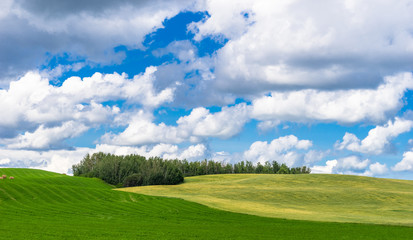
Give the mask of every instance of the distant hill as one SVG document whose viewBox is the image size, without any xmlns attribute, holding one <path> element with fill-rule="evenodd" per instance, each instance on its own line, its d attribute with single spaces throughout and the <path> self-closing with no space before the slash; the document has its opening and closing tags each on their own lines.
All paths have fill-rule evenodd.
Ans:
<svg viewBox="0 0 413 240">
<path fill-rule="evenodd" d="M 190 177 L 185 178 L 185 183 L 177 186 L 153 186 L 126 188 L 121 190 L 157 196 L 163 196 L 180 198 L 199 203 L 215 208 L 235 212 L 278 218 L 325 221 L 389 224 L 413 226 L 413 181 L 342 175 L 324 175 L 318 174 L 298 175 L 235 174 L 237 175 L 214 175 Z"/>
</svg>

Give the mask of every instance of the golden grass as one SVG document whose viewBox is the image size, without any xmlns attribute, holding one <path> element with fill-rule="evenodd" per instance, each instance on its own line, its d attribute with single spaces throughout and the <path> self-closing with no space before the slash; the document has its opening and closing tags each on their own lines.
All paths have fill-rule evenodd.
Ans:
<svg viewBox="0 0 413 240">
<path fill-rule="evenodd" d="M 168 186 L 152 186 L 125 188 L 119 190 L 157 196 L 162 196 L 180 198 L 206 205 L 210 207 L 229 211 L 269 217 L 308 220 L 342 222 L 349 222 L 406 225 L 413 226 L 413 181 L 400 180 L 340 175 L 319 175 L 315 174 L 305 175 L 227 174 L 229 175 L 215 175 L 187 177 L 184 184 Z"/>
</svg>

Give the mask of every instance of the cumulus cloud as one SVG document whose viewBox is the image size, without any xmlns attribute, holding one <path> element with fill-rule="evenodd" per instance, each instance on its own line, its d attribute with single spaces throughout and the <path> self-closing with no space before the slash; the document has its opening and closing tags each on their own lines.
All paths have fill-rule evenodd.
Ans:
<svg viewBox="0 0 413 240">
<path fill-rule="evenodd" d="M 203 158 L 205 159 L 207 154 L 207 149 L 205 145 L 203 144 L 198 144 L 196 145 L 192 145 L 180 152 L 176 153 L 172 153 L 164 154 L 163 157 L 167 159 L 180 159 L 195 160 L 199 160 Z"/>
<path fill-rule="evenodd" d="M 18 167 L 44 169 L 44 170 L 53 171 L 61 173 L 70 173 L 70 169 L 72 165 L 77 163 L 91 150 L 88 148 L 77 148 L 74 150 L 52 150 L 42 151 L 24 150 L 8 149 L 0 148 L 0 159 L 8 159 L 10 160 L 3 165 L 5 167 Z"/>
<path fill-rule="evenodd" d="M 246 104 L 242 103 L 231 107 L 225 107 L 219 112 L 211 114 L 207 111 L 201 109 L 203 108 L 194 109 L 188 117 L 182 117 L 176 122 L 179 124 L 184 126 L 188 126 L 195 125 L 193 132 L 195 136 L 206 137 L 211 137 L 209 136 L 224 138 L 228 138 L 233 136 L 239 133 L 242 129 L 244 125 L 249 119 L 247 112 L 247 108 Z M 200 110 L 198 113 L 198 109 Z"/>
<path fill-rule="evenodd" d="M 413 171 L 413 151 L 408 151 L 403 154 L 403 159 L 399 162 L 393 167 L 392 166 L 392 170 L 397 171 Z"/>
<path fill-rule="evenodd" d="M 257 141 L 252 144 L 248 150 L 243 153 L 243 158 L 248 161 L 252 161 L 254 163 L 258 162 L 263 163 L 267 161 L 271 161 L 275 160 L 281 163 L 286 163 L 289 167 L 301 164 L 304 157 L 304 155 L 295 150 L 306 150 L 312 146 L 312 142 L 308 140 L 299 140 L 296 136 L 292 135 L 287 136 L 281 137 L 273 140 L 269 143 L 265 141 Z"/>
<path fill-rule="evenodd" d="M 192 8 L 194 1 L 115 1 L 76 1 L 68 0 L 58 1 L 38 0 L 32 1 L 20 0 L 10 1 L 1 1 L 0 14 L 0 54 L 0 80 L 0 86 L 7 84 L 7 80 L 28 70 L 36 68 L 39 64 L 46 60 L 47 53 L 54 55 L 69 54 L 72 59 L 80 57 L 92 62 L 103 64 L 107 64 L 121 61 L 124 57 L 123 52 L 116 52 L 112 49 L 123 44 L 131 49 L 143 48 L 142 44 L 146 35 L 163 26 L 163 21 L 176 15 L 181 11 Z"/>
<path fill-rule="evenodd" d="M 66 80 L 58 90 L 58 93 L 65 94 L 75 98 L 78 101 L 92 100 L 102 102 L 110 100 L 118 100 L 123 99 L 132 104 L 141 104 L 145 107 L 151 108 L 156 107 L 163 103 L 172 101 L 174 96 L 174 88 L 166 88 L 158 92 L 155 92 L 154 85 L 155 78 L 154 74 L 158 69 L 155 67 L 148 67 L 145 72 L 139 75 L 135 75 L 132 79 L 128 79 L 128 76 L 124 73 L 120 75 L 116 73 L 112 74 L 106 74 L 96 73 L 91 77 L 87 77 L 82 79 L 78 77 L 71 77 Z"/>
<path fill-rule="evenodd" d="M 337 164 L 334 168 L 336 172 L 344 174 L 353 172 L 357 172 L 365 170 L 368 166 L 371 160 L 367 159 L 362 160 L 360 157 L 356 156 L 348 156 L 350 157 L 346 157 L 338 159 Z"/>
<path fill-rule="evenodd" d="M 0 159 L 0 165 L 6 165 L 10 163 L 12 161 L 8 158 L 3 158 L 5 159 Z"/>
<path fill-rule="evenodd" d="M 207 109 L 202 107 L 193 109 L 189 115 L 181 117 L 177 120 L 177 126 L 169 126 L 163 123 L 157 124 L 153 123 L 153 116 L 145 111 L 139 111 L 129 120 L 127 128 L 119 134 L 114 134 L 110 133 L 106 134 L 102 137 L 102 141 L 109 144 L 122 145 L 137 145 L 157 143 L 181 143 L 185 141 L 198 142 L 209 137 L 213 137 L 225 139 L 234 136 L 240 132 L 245 124 L 249 119 L 247 112 L 247 107 L 245 102 L 231 107 L 224 107 L 218 112 L 212 113 Z"/>
<path fill-rule="evenodd" d="M 388 169 L 386 164 L 382 164 L 378 162 L 375 163 L 370 165 L 368 170 L 365 173 L 366 176 L 378 176 L 383 175 L 387 173 L 388 173 Z"/>
<path fill-rule="evenodd" d="M 413 89 L 413 78 L 411 73 L 405 73 L 385 78 L 385 83 L 381 84 L 377 89 L 360 89 L 331 91 L 311 90 L 306 90 L 279 92 L 272 92 L 270 96 L 259 97 L 252 102 L 251 116 L 256 119 L 261 120 L 278 120 L 302 122 L 314 121 L 331 122 L 336 122 L 343 124 L 357 123 L 362 121 L 373 122 L 381 122 L 388 119 L 388 116 L 396 113 L 403 105 L 402 99 L 405 92 L 409 89 Z"/>
<path fill-rule="evenodd" d="M 389 170 L 386 164 L 384 164 L 377 162 L 373 163 L 368 159 L 363 159 L 358 156 L 349 156 L 347 157 L 331 160 L 326 161 L 325 165 L 315 165 L 311 167 L 311 173 L 336 174 L 348 174 L 352 175 L 373 176 L 381 176 L 387 174 Z"/>
<path fill-rule="evenodd" d="M 354 134 L 350 133 L 346 133 L 343 138 L 343 141 L 336 144 L 336 148 L 341 150 L 346 149 L 351 151 L 377 155 L 387 151 L 391 144 L 391 140 L 403 133 L 408 132 L 412 129 L 413 125 L 413 121 L 396 117 L 394 122 L 390 121 L 386 124 L 382 126 L 377 126 L 368 132 L 368 136 L 364 139 L 360 141 Z"/>
<path fill-rule="evenodd" d="M 185 131 L 181 131 L 177 127 L 173 126 L 168 126 L 163 123 L 157 124 L 153 123 L 153 115 L 148 113 L 141 110 L 131 117 L 125 130 L 119 134 L 107 133 L 102 137 L 102 142 L 109 144 L 118 145 L 138 145 L 158 143 L 180 143 L 190 138 L 189 133 Z"/>
<path fill-rule="evenodd" d="M 59 87 L 50 85 L 48 78 L 42 78 L 39 73 L 30 72 L 18 80 L 10 83 L 9 89 L 0 91 L 0 110 L 3 118 L 0 124 L 0 136 L 11 148 L 30 148 L 39 149 L 51 147 L 58 141 L 77 136 L 89 128 L 111 123 L 119 115 L 121 110 L 116 104 L 112 106 L 104 105 L 108 101 L 125 101 L 125 105 L 141 105 L 143 109 L 149 110 L 173 100 L 174 88 L 167 88 L 157 92 L 154 88 L 154 78 L 155 67 L 149 67 L 143 74 L 137 75 L 130 80 L 126 74 L 104 74 L 96 73 L 91 77 L 82 78 L 74 77 L 69 78 Z"/>
<path fill-rule="evenodd" d="M 333 169 L 337 164 L 338 161 L 336 160 L 327 160 L 324 166 L 318 165 L 312 166 L 311 169 L 311 173 L 330 174 L 334 173 L 333 172 Z"/>
<path fill-rule="evenodd" d="M 206 2 L 204 6 L 210 17 L 200 22 L 192 24 L 189 28 L 195 33 L 198 40 L 208 37 L 225 38 L 229 39 L 226 45 L 217 52 L 215 72 L 217 77 L 216 88 L 239 93 L 263 92 L 269 89 L 314 88 L 326 88 L 333 89 L 369 87 L 376 86 L 381 81 L 380 77 L 403 71 L 410 71 L 413 66 L 413 37 L 411 33 L 413 26 L 412 6 L 409 0 L 404 0 L 395 5 L 393 1 L 344 1 L 338 0 L 326 2 L 286 1 L 261 1 L 247 0 L 234 4 L 230 1 L 211 0 Z"/>
<path fill-rule="evenodd" d="M 64 122 L 61 126 L 47 128 L 41 124 L 38 129 L 33 132 L 26 132 L 20 135 L 15 138 L 6 140 L 7 146 L 8 148 L 17 149 L 46 149 L 63 147 L 61 141 L 66 139 L 71 138 L 78 136 L 88 130 L 88 127 L 82 124 L 78 124 L 73 121 Z"/>
</svg>

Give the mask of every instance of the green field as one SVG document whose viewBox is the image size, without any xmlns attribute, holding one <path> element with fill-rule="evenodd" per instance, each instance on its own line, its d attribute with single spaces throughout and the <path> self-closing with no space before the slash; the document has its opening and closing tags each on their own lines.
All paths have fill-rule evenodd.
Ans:
<svg viewBox="0 0 413 240">
<path fill-rule="evenodd" d="M 24 169 L 0 169 L 0 175 L 5 174 L 15 176 L 14 180 L 6 179 L 0 180 L 0 239 L 181 239 L 411 239 L 413 232 L 413 227 L 317 222 L 276 219 L 229 212 L 213 209 L 200 204 L 174 198 L 156 197 L 118 191 L 113 191 L 112 187 L 97 179 L 74 177 L 38 170 Z"/>
<path fill-rule="evenodd" d="M 309 174 L 292 175 L 246 174 L 232 174 L 230 175 L 214 175 L 190 177 L 186 178 L 184 184 L 172 186 L 151 186 L 128 188 L 122 190 L 150 195 L 174 197 L 200 203 L 215 208 L 234 212 L 245 213 L 268 217 L 323 221 L 391 224 L 413 226 L 413 181 L 374 178 L 357 176 Z"/>
</svg>

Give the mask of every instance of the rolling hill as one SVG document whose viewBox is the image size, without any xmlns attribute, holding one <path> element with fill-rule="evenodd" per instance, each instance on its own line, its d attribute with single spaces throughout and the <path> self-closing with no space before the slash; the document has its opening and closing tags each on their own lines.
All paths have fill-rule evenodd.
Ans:
<svg viewBox="0 0 413 240">
<path fill-rule="evenodd" d="M 323 221 L 389 224 L 413 226 L 413 181 L 374 178 L 357 176 L 310 174 L 292 175 L 240 174 L 232 175 L 214 175 L 190 177 L 186 178 L 184 184 L 172 186 L 149 186 L 120 189 L 125 191 L 157 196 L 163 196 L 181 198 L 186 200 L 200 203 L 217 209 L 268 217 Z"/>
<path fill-rule="evenodd" d="M 0 169 L 0 174 L 15 177 L 0 180 L 0 239 L 272 239 L 276 238 L 281 239 L 410 239 L 413 234 L 413 227 L 360 224 L 332 223 L 324 222 L 302 221 L 262 217 L 218 210 L 196 203 L 174 198 L 157 197 L 118 191 L 113 191 L 113 187 L 97 179 L 74 177 L 39 170 L 27 169 Z"/>
</svg>

